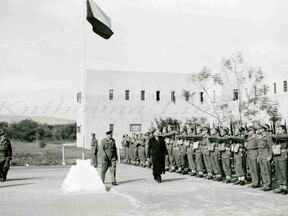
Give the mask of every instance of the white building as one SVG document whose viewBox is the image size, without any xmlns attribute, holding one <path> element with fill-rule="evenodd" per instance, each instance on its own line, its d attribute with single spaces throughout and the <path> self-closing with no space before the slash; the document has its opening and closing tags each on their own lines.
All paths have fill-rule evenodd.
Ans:
<svg viewBox="0 0 288 216">
<path fill-rule="evenodd" d="M 83 146 L 83 139 L 85 148 L 90 148 L 91 133 L 95 133 L 98 141 L 105 137 L 105 132 L 111 129 L 114 131 L 114 137 L 119 148 L 122 134 L 136 132 L 147 132 L 155 118 L 166 117 L 178 118 L 181 122 L 185 122 L 187 118 L 195 117 L 205 117 L 212 121 L 216 121 L 195 107 L 199 107 L 204 110 L 207 109 L 207 102 L 205 94 L 188 82 L 188 74 L 180 73 L 140 72 L 87 70 L 84 93 L 86 97 L 82 99 L 82 104 L 86 109 L 77 121 L 78 128 L 77 141 L 77 146 Z M 287 118 L 288 114 L 287 85 L 288 75 L 285 71 L 285 67 L 281 70 L 277 70 L 277 73 L 270 67 L 274 65 L 270 65 L 264 68 L 267 86 L 271 88 L 268 96 L 279 101 L 279 108 L 283 118 Z M 219 101 L 219 98 L 233 102 L 234 89 L 224 89 L 220 87 L 212 86 L 209 90 L 209 97 Z M 193 97 L 186 98 L 182 95 L 184 89 L 194 94 Z M 272 87 L 276 84 L 276 95 Z"/>
</svg>

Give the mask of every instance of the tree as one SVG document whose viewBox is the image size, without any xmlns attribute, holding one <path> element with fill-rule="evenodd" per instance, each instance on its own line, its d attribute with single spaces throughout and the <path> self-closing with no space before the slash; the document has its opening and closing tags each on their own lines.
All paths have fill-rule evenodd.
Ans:
<svg viewBox="0 0 288 216">
<path fill-rule="evenodd" d="M 192 106 L 201 111 L 207 116 L 213 117 L 219 124 L 226 124 L 233 119 L 241 124 L 245 121 L 255 121 L 263 118 L 268 120 L 268 118 L 273 121 L 278 120 L 281 118 L 277 108 L 277 103 L 270 100 L 266 95 L 268 89 L 263 85 L 264 73 L 260 67 L 250 67 L 245 63 L 243 53 L 240 51 L 236 51 L 229 56 L 223 58 L 221 62 L 221 72 L 212 72 L 208 67 L 204 67 L 200 72 L 190 74 L 188 80 L 192 85 L 201 91 L 204 96 L 205 100 L 199 105 L 192 103 Z M 216 95 L 215 92 L 215 88 L 219 89 L 220 94 Z M 187 97 L 188 92 L 184 90 L 182 95 Z"/>
</svg>

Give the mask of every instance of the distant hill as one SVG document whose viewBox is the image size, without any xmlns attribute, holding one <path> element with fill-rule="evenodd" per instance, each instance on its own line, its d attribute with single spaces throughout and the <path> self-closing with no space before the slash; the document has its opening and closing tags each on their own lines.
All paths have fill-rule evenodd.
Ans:
<svg viewBox="0 0 288 216">
<path fill-rule="evenodd" d="M 51 125 L 60 124 L 65 124 L 76 123 L 76 121 L 75 120 L 59 118 L 54 117 L 38 116 L 27 116 L 9 115 L 0 115 L 0 122 L 6 122 L 10 123 L 17 122 L 27 119 L 31 119 L 36 122 L 42 123 L 46 123 Z"/>
</svg>

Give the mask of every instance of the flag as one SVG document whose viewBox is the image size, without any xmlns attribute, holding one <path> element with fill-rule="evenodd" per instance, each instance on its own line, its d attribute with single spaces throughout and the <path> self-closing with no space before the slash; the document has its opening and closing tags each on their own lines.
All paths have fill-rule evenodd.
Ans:
<svg viewBox="0 0 288 216">
<path fill-rule="evenodd" d="M 99 8 L 93 0 L 88 0 L 86 1 L 87 9 L 87 14 L 86 18 L 93 28 L 93 31 L 100 36 L 106 39 L 108 39 L 113 35 L 113 31 L 111 29 L 111 21 L 109 17 Z"/>
</svg>

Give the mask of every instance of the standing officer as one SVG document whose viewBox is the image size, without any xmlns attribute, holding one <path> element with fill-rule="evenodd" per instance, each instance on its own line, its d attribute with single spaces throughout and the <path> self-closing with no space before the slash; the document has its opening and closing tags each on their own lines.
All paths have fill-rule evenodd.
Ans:
<svg viewBox="0 0 288 216">
<path fill-rule="evenodd" d="M 278 188 L 273 191 L 275 193 L 280 193 L 283 195 L 287 195 L 288 193 L 287 187 L 288 185 L 288 170 L 287 166 L 288 156 L 288 136 L 286 133 L 286 128 L 284 125 L 280 125 L 277 129 L 277 135 L 272 135 L 275 144 L 273 146 L 273 153 L 275 157 L 274 159 L 275 161 L 275 172 L 278 185 Z"/>
<path fill-rule="evenodd" d="M 271 168 L 270 161 L 272 158 L 272 140 L 271 136 L 267 135 L 269 134 L 270 126 L 267 124 L 261 124 L 259 130 L 259 134 L 261 135 L 257 138 L 258 154 L 258 159 L 260 167 L 260 173 L 262 178 L 263 184 L 263 188 L 259 189 L 265 191 L 270 191 L 271 189 L 272 180 L 271 175 Z"/>
<path fill-rule="evenodd" d="M 106 132 L 106 138 L 105 138 L 101 141 L 100 150 L 102 153 L 102 163 L 101 178 L 104 184 L 107 170 L 109 169 L 111 175 L 111 179 L 112 185 L 117 185 L 116 180 L 116 162 L 118 159 L 117 150 L 115 141 L 112 137 L 112 130 L 110 130 Z"/>
<path fill-rule="evenodd" d="M 94 167 L 97 167 L 98 165 L 98 158 L 97 156 L 99 147 L 98 145 L 98 141 L 95 136 L 96 136 L 95 133 L 91 133 L 92 138 L 91 143 L 92 160 L 92 163 Z"/>
<path fill-rule="evenodd" d="M 11 144 L 9 140 L 6 136 L 6 133 L 2 131 L 0 131 L 0 181 L 2 182 L 6 181 L 7 177 L 7 175 L 10 165 L 10 161 L 12 158 L 12 149 Z"/>
<path fill-rule="evenodd" d="M 249 170 L 252 179 L 252 183 L 247 187 L 255 188 L 259 188 L 260 186 L 260 180 L 259 167 L 257 162 L 258 152 L 257 140 L 256 131 L 258 129 L 254 128 L 256 127 L 250 126 L 248 128 L 248 136 L 245 146 L 248 151 L 247 155 Z"/>
</svg>

